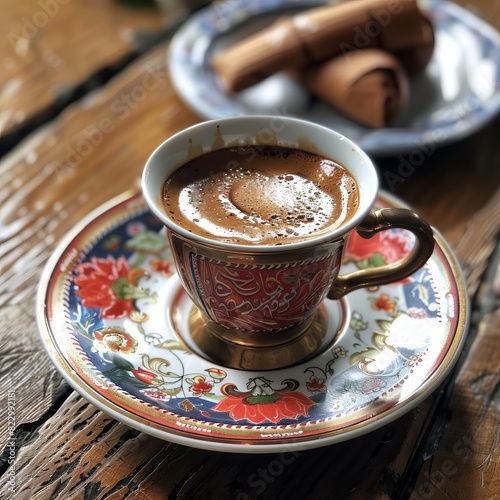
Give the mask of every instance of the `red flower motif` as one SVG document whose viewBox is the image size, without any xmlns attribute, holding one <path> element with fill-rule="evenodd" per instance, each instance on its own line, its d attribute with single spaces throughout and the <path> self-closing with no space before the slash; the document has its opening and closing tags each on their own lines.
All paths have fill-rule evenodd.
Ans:
<svg viewBox="0 0 500 500">
<path fill-rule="evenodd" d="M 393 313 L 395 309 L 395 301 L 389 299 L 389 295 L 383 294 L 377 299 L 372 301 L 371 307 L 376 310 L 384 310 L 389 313 Z"/>
<path fill-rule="evenodd" d="M 326 385 L 319 380 L 315 375 L 311 375 L 309 379 L 311 381 L 305 384 L 307 388 L 310 392 L 325 392 L 327 389 Z"/>
<path fill-rule="evenodd" d="M 295 391 L 285 392 L 277 391 L 271 395 L 265 396 L 256 396 L 244 397 L 230 396 L 216 404 L 212 409 L 218 411 L 225 412 L 229 412 L 229 416 L 235 421 L 242 420 L 247 420 L 255 424 L 261 424 L 267 420 L 275 424 L 284 419 L 290 419 L 295 420 L 300 416 L 308 416 L 308 409 L 316 403 L 303 394 Z"/>
<path fill-rule="evenodd" d="M 76 293 L 81 299 L 82 305 L 89 308 L 101 308 L 100 317 L 114 319 L 126 317 L 134 309 L 133 299 L 149 296 L 148 292 L 135 286 L 135 276 L 138 270 L 131 270 L 126 259 L 122 256 L 117 259 L 109 256 L 105 259 L 93 257 L 90 262 L 79 263 L 76 267 L 78 275 L 74 278 L 74 282 L 79 288 Z"/>
<path fill-rule="evenodd" d="M 212 384 L 206 382 L 204 377 L 200 376 L 196 376 L 193 378 L 193 382 L 191 386 L 189 386 L 189 391 L 191 391 L 195 396 L 199 396 L 203 394 L 204 393 L 209 393 L 213 386 Z"/>
<path fill-rule="evenodd" d="M 137 369 L 131 370 L 131 372 L 136 378 L 142 382 L 147 384 L 152 385 L 155 380 L 156 378 L 157 380 L 157 375 L 142 368 L 143 367 L 138 367 Z"/>
<path fill-rule="evenodd" d="M 356 260 L 363 260 L 368 259 L 375 254 L 381 254 L 384 258 L 386 265 L 395 262 L 408 255 L 411 249 L 410 245 L 410 241 L 407 234 L 400 231 L 394 231 L 388 230 L 375 234 L 371 239 L 364 239 L 355 231 L 352 232 L 346 251 L 346 256 Z"/>
<path fill-rule="evenodd" d="M 150 262 L 151 267 L 154 272 L 158 272 L 167 277 L 172 275 L 173 273 L 172 267 L 172 263 L 168 261 L 166 261 L 159 259 L 151 259 Z"/>
</svg>

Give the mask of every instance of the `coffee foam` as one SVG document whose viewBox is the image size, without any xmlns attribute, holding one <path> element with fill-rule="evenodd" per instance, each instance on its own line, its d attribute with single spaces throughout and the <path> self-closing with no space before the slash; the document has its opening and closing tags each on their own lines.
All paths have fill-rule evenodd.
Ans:
<svg viewBox="0 0 500 500">
<path fill-rule="evenodd" d="M 255 147 L 224 148 L 198 157 L 177 170 L 167 181 L 163 188 L 163 203 L 167 214 L 175 223 L 196 234 L 217 240 L 242 244 L 278 245 L 296 242 L 312 238 L 338 227 L 351 218 L 357 210 L 358 196 L 355 181 L 343 167 L 332 161 L 313 154 L 294 149 L 275 146 Z"/>
</svg>

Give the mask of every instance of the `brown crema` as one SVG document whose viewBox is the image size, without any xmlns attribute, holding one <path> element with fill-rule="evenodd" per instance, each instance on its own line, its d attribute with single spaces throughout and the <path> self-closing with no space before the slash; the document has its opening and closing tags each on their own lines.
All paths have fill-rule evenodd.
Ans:
<svg viewBox="0 0 500 500">
<path fill-rule="evenodd" d="M 242 146 L 244 147 L 225 148 L 204 154 L 190 161 L 178 169 L 168 178 L 163 187 L 163 203 L 167 216 L 175 223 L 194 234 L 218 241 L 247 245 L 280 245 L 294 243 L 317 237 L 340 226 L 352 218 L 358 207 L 358 190 L 355 181 L 346 169 L 334 161 L 302 150 L 277 146 Z"/>
</svg>

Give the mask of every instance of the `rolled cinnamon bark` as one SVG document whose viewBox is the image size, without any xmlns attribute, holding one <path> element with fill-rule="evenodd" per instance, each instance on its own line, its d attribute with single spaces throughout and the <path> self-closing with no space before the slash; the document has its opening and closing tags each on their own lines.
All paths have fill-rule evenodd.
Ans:
<svg viewBox="0 0 500 500">
<path fill-rule="evenodd" d="M 391 53 L 378 49 L 368 49 L 360 51 L 353 52 L 346 56 L 340 55 L 316 66 L 307 69 L 303 74 L 303 82 L 308 89 L 325 101 L 331 104 L 346 115 L 364 125 L 374 128 L 386 127 L 407 105 L 409 96 L 409 84 L 407 75 L 401 64 Z"/>
<path fill-rule="evenodd" d="M 412 46 L 401 50 L 394 51 L 394 54 L 400 61 L 409 75 L 416 75 L 424 70 L 432 57 L 435 45 L 434 29 L 430 20 L 425 15 L 423 20 L 420 24 L 421 35 L 420 36 L 420 40 Z"/>
<path fill-rule="evenodd" d="M 312 64 L 322 62 L 336 55 L 370 47 L 379 47 L 392 52 L 404 52 L 422 44 L 422 25 L 426 21 L 415 0 L 352 0 L 337 4 L 313 8 L 286 19 L 281 19 L 268 28 L 244 40 L 214 57 L 211 62 L 227 91 L 238 91 L 256 83 L 276 72 L 291 66 L 302 68 Z"/>
</svg>

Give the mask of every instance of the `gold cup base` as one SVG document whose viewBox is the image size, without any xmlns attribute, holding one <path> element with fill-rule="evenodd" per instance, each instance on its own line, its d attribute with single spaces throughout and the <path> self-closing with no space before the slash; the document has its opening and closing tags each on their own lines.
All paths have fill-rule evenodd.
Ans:
<svg viewBox="0 0 500 500">
<path fill-rule="evenodd" d="M 254 333 L 233 329 L 226 329 L 207 319 L 202 314 L 194 305 L 189 316 L 189 332 L 192 341 L 206 357 L 226 367 L 245 370 L 272 370 L 282 368 L 303 362 L 314 355 L 323 343 L 327 330 L 328 320 L 326 311 L 322 306 L 309 318 L 305 322 L 282 331 L 271 333 Z"/>
</svg>

